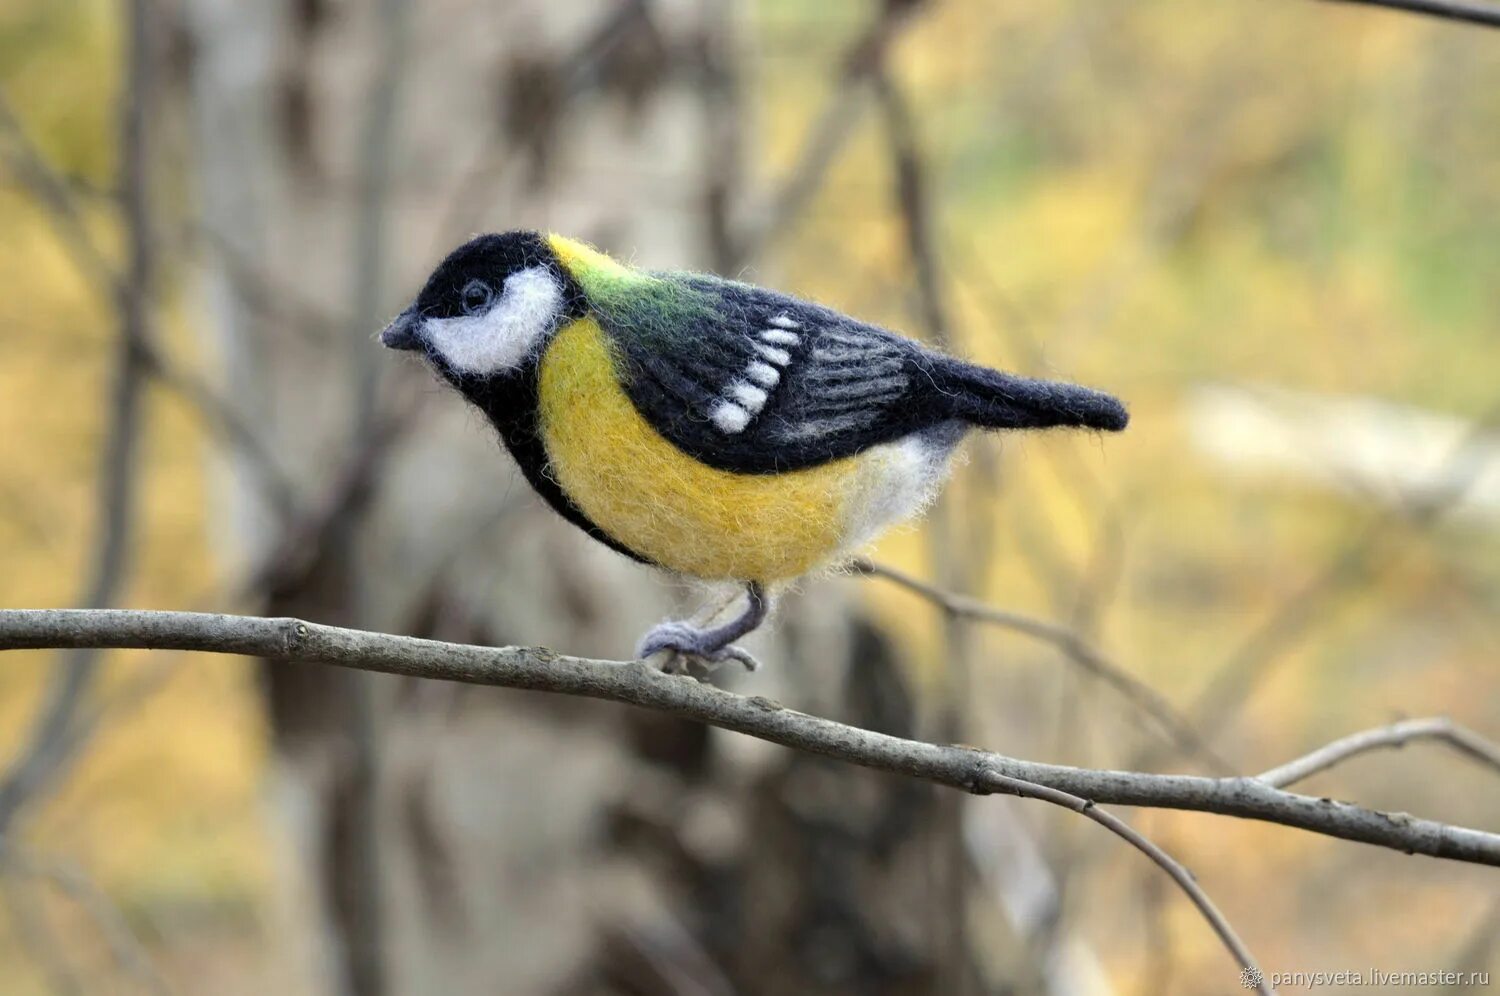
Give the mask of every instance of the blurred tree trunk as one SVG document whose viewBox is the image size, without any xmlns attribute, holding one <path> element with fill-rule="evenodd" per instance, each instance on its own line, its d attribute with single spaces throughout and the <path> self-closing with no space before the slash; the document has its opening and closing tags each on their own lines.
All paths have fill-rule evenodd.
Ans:
<svg viewBox="0 0 1500 996">
<path fill-rule="evenodd" d="M 306 295 L 332 314 L 342 307 L 336 266 L 343 253 L 302 230 L 300 212 L 310 209 L 327 218 L 326 198 L 308 172 L 310 153 L 306 119 L 312 64 L 286 57 L 306 47 L 331 12 L 316 0 L 286 5 L 197 0 L 189 7 L 193 60 L 190 82 L 196 132 L 210 343 L 222 367 L 226 394 L 289 466 L 304 502 L 328 492 L 328 472 L 342 461 L 319 459 L 338 447 L 350 429 L 337 396 L 319 388 L 348 384 L 331 371 L 344 356 L 329 342 L 298 341 L 299 331 L 282 327 L 273 318 L 289 314 L 291 302 L 274 299 L 280 293 Z M 378 863 L 358 845 L 362 797 L 374 792 L 369 770 L 351 762 L 356 675 L 266 664 L 263 681 L 274 750 L 271 797 L 279 811 L 286 915 L 279 922 L 278 948 L 297 954 L 289 968 L 297 988 L 374 994 L 385 990 L 379 940 Z M 267 612 L 355 623 L 353 542 L 363 504 L 356 502 L 329 528 L 297 570 L 276 570 L 273 582 L 253 594 Z M 278 548 L 288 523 L 276 523 L 257 495 L 256 468 L 232 459 L 220 475 L 226 558 L 235 576 L 246 574 Z M 326 339 L 334 329 L 312 330 Z"/>
</svg>

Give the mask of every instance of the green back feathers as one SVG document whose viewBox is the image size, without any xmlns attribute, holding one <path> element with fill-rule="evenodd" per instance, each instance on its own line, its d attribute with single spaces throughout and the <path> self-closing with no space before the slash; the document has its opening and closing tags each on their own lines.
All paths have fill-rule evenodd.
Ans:
<svg viewBox="0 0 1500 996">
<path fill-rule="evenodd" d="M 695 288 L 675 274 L 656 274 L 627 267 L 587 245 L 558 235 L 550 235 L 548 240 L 560 261 L 578 283 L 593 310 L 611 335 L 628 335 L 663 342 L 688 334 L 691 328 L 716 316 L 715 297 Z"/>
</svg>

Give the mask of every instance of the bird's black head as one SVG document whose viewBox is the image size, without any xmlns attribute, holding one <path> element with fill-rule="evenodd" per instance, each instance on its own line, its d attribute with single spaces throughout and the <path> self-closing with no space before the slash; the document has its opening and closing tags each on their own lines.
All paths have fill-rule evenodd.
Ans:
<svg viewBox="0 0 1500 996">
<path fill-rule="evenodd" d="M 443 376 L 462 389 L 512 376 L 526 369 L 567 318 L 581 315 L 582 299 L 580 290 L 543 235 L 528 230 L 478 236 L 453 251 L 438 265 L 413 303 L 381 333 L 381 342 L 389 348 L 422 351 Z"/>
</svg>

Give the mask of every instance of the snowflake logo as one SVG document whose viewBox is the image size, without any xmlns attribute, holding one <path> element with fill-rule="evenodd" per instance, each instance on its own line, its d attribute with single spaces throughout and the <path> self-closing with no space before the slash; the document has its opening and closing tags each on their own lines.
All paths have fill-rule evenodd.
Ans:
<svg viewBox="0 0 1500 996">
<path fill-rule="evenodd" d="M 1252 967 L 1245 967 L 1241 969 L 1240 978 L 1240 984 L 1243 989 L 1250 990 L 1255 990 L 1261 988 L 1264 982 L 1264 978 L 1262 973 L 1258 968 Z"/>
</svg>

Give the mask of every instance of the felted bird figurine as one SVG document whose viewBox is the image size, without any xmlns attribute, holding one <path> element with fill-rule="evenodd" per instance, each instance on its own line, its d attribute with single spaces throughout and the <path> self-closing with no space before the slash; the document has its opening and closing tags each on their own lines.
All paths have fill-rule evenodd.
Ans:
<svg viewBox="0 0 1500 996">
<path fill-rule="evenodd" d="M 781 293 L 704 274 L 635 270 L 580 242 L 554 235 L 514 231 L 475 237 L 442 260 L 414 301 L 380 335 L 386 347 L 422 352 L 438 373 L 489 418 L 532 487 L 564 518 L 626 557 L 695 578 L 743 583 L 749 603 L 738 617 L 715 627 L 668 621 L 648 630 L 638 646 L 640 657 L 667 650 L 708 662 L 755 661 L 734 642 L 765 621 L 773 588 L 836 561 L 874 539 L 885 527 L 919 513 L 941 485 L 958 442 L 971 428 L 1028 429 L 1067 425 L 1120 431 L 1128 415 L 1116 398 L 1081 386 L 1017 377 L 943 355 L 904 337 Z"/>
</svg>

